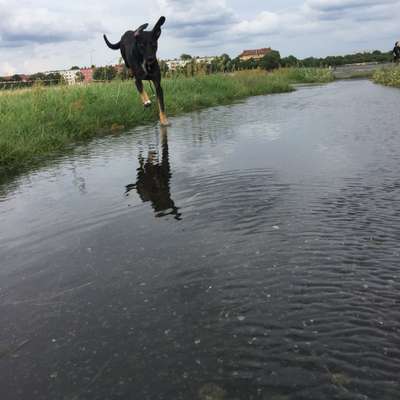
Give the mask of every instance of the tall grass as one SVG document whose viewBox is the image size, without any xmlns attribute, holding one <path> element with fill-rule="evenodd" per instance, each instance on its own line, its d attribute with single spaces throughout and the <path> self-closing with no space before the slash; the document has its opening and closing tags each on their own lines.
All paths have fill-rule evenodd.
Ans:
<svg viewBox="0 0 400 400">
<path fill-rule="evenodd" d="M 149 109 L 144 109 L 132 81 L 116 81 L 110 83 L 94 84 L 86 86 L 67 86 L 52 88 L 38 87 L 0 95 L 0 172 L 37 163 L 55 152 L 64 150 L 71 144 L 80 140 L 84 140 L 103 133 L 114 133 L 141 124 L 157 121 L 158 117 L 156 105 Z M 171 116 L 206 107 L 230 103 L 244 97 L 263 94 L 287 92 L 293 90 L 290 83 L 325 82 L 331 80 L 329 71 L 316 69 L 289 69 L 270 74 L 260 71 L 249 71 L 226 75 L 220 74 L 189 78 L 167 79 L 163 81 L 167 114 Z M 152 92 L 147 85 L 147 90 L 150 96 Z"/>
<path fill-rule="evenodd" d="M 386 86 L 399 87 L 400 89 L 400 68 L 399 66 L 391 68 L 383 69 L 381 69 L 376 71 L 373 76 L 373 82 L 381 84 Z"/>
<path fill-rule="evenodd" d="M 295 84 L 308 83 L 306 84 L 315 83 L 327 83 L 333 81 L 334 79 L 333 75 L 331 70 L 326 68 L 285 68 L 281 69 L 275 73 L 277 76 L 281 76 L 289 81 L 289 83 Z"/>
</svg>

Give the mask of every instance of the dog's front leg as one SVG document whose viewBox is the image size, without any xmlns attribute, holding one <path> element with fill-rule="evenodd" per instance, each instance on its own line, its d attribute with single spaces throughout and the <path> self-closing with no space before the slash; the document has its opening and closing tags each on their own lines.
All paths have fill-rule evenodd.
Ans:
<svg viewBox="0 0 400 400">
<path fill-rule="evenodd" d="M 136 86 L 139 92 L 141 99 L 143 103 L 144 107 L 148 107 L 151 105 L 151 101 L 148 96 L 146 92 L 143 87 L 143 83 L 141 79 L 137 79 L 136 77 L 135 82 Z"/>
<path fill-rule="evenodd" d="M 169 126 L 170 124 L 165 113 L 164 99 L 163 90 L 162 88 L 159 80 L 154 80 L 153 82 L 155 86 L 156 92 L 159 108 L 159 112 L 160 122 L 162 126 Z"/>
</svg>

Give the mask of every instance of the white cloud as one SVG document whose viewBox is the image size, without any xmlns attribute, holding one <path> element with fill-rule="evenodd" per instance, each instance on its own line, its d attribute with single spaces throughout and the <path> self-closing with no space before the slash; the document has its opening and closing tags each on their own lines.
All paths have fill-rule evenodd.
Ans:
<svg viewBox="0 0 400 400">
<path fill-rule="evenodd" d="M 0 75 L 12 70 L 20 73 L 67 67 L 74 65 L 89 65 L 91 57 L 96 65 L 118 61 L 119 53 L 110 51 L 104 44 L 101 35 L 102 31 L 109 33 L 110 39 L 116 41 L 127 29 L 134 29 L 141 24 L 147 22 L 152 26 L 161 14 L 167 17 L 159 43 L 159 56 L 165 58 L 178 56 L 183 53 L 195 55 L 213 55 L 227 52 L 233 56 L 237 55 L 245 48 L 270 46 L 281 51 L 282 55 L 294 54 L 299 57 L 312 56 L 322 56 L 374 49 L 389 50 L 395 41 L 399 39 L 397 17 L 400 12 L 400 0 L 297 0 L 282 0 L 280 8 L 275 0 L 273 8 L 269 8 L 268 3 L 260 0 L 259 12 L 253 16 L 246 1 L 216 0 L 148 0 L 135 5 L 131 0 L 115 0 L 111 3 L 103 0 L 71 0 L 67 3 L 55 3 L 50 0 L 23 0 L 19 7 L 9 7 L 4 0 L 0 0 L 0 44 L 2 55 Z M 253 7 L 256 0 L 249 0 Z"/>
<path fill-rule="evenodd" d="M 85 40 L 92 37 L 95 34 L 103 30 L 102 24 L 98 22 L 94 21 L 81 20 L 52 11 L 48 8 L 42 7 L 28 7 L 24 6 L 14 7 L 9 7 L 5 1 L 0 1 L 0 47 L 15 47 L 29 45 L 35 42 L 39 44 L 64 42 L 74 40 Z"/>
<path fill-rule="evenodd" d="M 359 8 L 385 4 L 388 5 L 399 2 L 396 0 L 381 0 L 378 2 L 375 0 L 307 0 L 306 4 L 309 8 L 321 11 L 332 11 Z"/>
<path fill-rule="evenodd" d="M 168 22 L 167 27 L 171 30 L 179 37 L 203 38 L 224 30 L 231 24 L 235 22 L 235 16 L 233 11 L 226 4 L 225 0 L 207 0 L 195 2 L 188 0 L 158 0 L 159 12 L 166 16 Z"/>
<path fill-rule="evenodd" d="M 10 64 L 10 63 L 6 61 L 7 62 L 0 62 L 0 71 L 4 71 L 2 72 L 6 75 L 12 75 L 16 73 L 17 71 L 15 67 Z"/>
</svg>

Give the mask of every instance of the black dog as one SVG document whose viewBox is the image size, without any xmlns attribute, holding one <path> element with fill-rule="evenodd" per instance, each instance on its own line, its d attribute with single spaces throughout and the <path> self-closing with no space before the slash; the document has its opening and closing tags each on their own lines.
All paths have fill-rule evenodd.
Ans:
<svg viewBox="0 0 400 400">
<path fill-rule="evenodd" d="M 126 66 L 132 73 L 135 78 L 135 83 L 145 107 L 150 106 L 151 102 L 143 86 L 142 80 L 151 80 L 154 84 L 156 91 L 160 114 L 160 121 L 161 125 L 165 126 L 169 125 L 165 112 L 163 91 L 161 85 L 161 74 L 159 65 L 156 57 L 156 53 L 158 45 L 157 41 L 161 34 L 161 27 L 165 21 L 165 17 L 160 17 L 152 31 L 145 31 L 148 24 L 141 25 L 136 31 L 128 31 L 123 35 L 118 43 L 114 44 L 110 43 L 105 35 L 103 35 L 105 41 L 108 47 L 114 50 L 120 49 Z"/>
<path fill-rule="evenodd" d="M 395 63 L 399 63 L 400 61 L 400 42 L 396 42 L 393 51 L 392 49 L 393 60 Z"/>
</svg>

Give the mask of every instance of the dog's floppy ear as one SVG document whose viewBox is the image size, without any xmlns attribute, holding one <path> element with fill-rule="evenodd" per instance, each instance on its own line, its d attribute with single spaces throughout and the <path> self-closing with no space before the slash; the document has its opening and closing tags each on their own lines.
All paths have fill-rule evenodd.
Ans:
<svg viewBox="0 0 400 400">
<path fill-rule="evenodd" d="M 140 27 L 135 30 L 134 35 L 137 36 L 144 30 L 147 28 L 148 24 L 148 23 L 141 25 Z"/>
<path fill-rule="evenodd" d="M 165 22 L 166 18 L 163 16 L 161 17 L 160 17 L 153 29 L 152 31 L 153 35 L 157 40 L 161 34 L 161 27 Z"/>
</svg>

